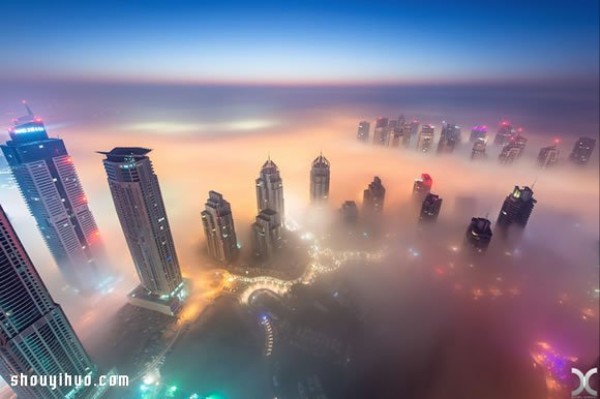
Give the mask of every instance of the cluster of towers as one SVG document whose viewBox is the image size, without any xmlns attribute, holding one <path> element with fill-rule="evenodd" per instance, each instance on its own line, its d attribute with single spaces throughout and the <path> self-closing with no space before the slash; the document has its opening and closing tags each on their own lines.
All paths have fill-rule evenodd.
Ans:
<svg viewBox="0 0 600 399">
<path fill-rule="evenodd" d="M 402 146 L 407 148 L 411 146 L 411 138 L 416 137 L 416 151 L 425 153 L 432 152 L 435 138 L 435 126 L 428 124 L 423 124 L 419 132 L 419 122 L 415 120 L 408 123 L 403 115 L 396 120 L 385 117 L 380 117 L 376 119 L 373 131 L 372 144 L 394 147 Z M 523 134 L 523 128 L 514 128 L 510 122 L 504 120 L 499 126 L 493 142 L 497 146 L 501 148 L 498 158 L 499 163 L 508 165 L 513 163 L 523 155 L 528 140 Z M 457 146 L 461 144 L 461 130 L 460 126 L 443 122 L 437 146 L 437 153 L 452 153 Z M 484 125 L 477 125 L 472 128 L 469 138 L 471 145 L 471 160 L 479 160 L 487 158 L 486 152 L 488 128 Z M 577 140 L 568 159 L 575 164 L 584 165 L 588 163 L 594 150 L 596 140 L 588 137 L 582 137 Z M 540 167 L 550 167 L 558 163 L 560 152 L 556 141 L 553 145 L 541 148 L 536 161 Z M 370 123 L 364 120 L 359 122 L 357 134 L 357 139 L 362 142 L 370 142 Z"/>
</svg>

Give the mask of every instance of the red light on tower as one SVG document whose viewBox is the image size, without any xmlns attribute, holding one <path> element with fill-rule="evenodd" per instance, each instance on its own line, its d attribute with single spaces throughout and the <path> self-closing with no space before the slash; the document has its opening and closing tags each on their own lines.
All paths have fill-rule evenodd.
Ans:
<svg viewBox="0 0 600 399">
<path fill-rule="evenodd" d="M 561 144 L 560 143 L 560 138 L 555 138 L 553 141 L 555 145 Z"/>
</svg>

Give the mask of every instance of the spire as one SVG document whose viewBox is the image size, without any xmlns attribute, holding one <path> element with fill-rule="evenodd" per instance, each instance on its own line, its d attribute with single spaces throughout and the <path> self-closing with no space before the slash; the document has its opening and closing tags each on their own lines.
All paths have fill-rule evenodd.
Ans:
<svg viewBox="0 0 600 399">
<path fill-rule="evenodd" d="M 28 104 L 26 100 L 22 100 L 22 103 L 25 107 L 27 111 L 29 116 L 33 118 L 34 116 L 34 115 Z"/>
</svg>

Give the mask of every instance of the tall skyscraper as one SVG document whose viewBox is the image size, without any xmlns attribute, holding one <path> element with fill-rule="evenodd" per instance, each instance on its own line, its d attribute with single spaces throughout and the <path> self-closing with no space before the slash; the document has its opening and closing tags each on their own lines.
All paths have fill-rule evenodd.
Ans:
<svg viewBox="0 0 600 399">
<path fill-rule="evenodd" d="M 382 183 L 381 179 L 377 176 L 375 176 L 373 181 L 369 184 L 368 188 L 364 190 L 363 197 L 363 211 L 367 214 L 381 214 L 383 210 L 385 195 L 386 190 Z"/>
<path fill-rule="evenodd" d="M 358 209 L 357 205 L 355 201 L 345 201 L 342 205 L 340 212 L 342 219 L 345 223 L 352 224 L 356 223 L 358 219 Z"/>
<path fill-rule="evenodd" d="M 232 262 L 238 256 L 239 250 L 231 208 L 230 204 L 223 197 L 220 193 L 214 191 L 210 191 L 209 196 L 205 205 L 205 209 L 201 214 L 207 245 L 209 255 L 218 261 L 226 264 Z"/>
<path fill-rule="evenodd" d="M 520 158 L 524 151 L 527 142 L 527 138 L 519 134 L 510 138 L 508 144 L 504 145 L 498 159 L 500 163 L 505 164 L 512 164 L 516 159 Z"/>
<path fill-rule="evenodd" d="M 26 104 L 27 115 L 14 120 L 14 124 L 9 130 L 10 139 L 1 147 L 31 214 L 34 218 L 43 238 L 67 283 L 77 289 L 88 292 L 97 287 L 103 277 L 107 276 L 105 252 L 95 220 L 91 212 L 72 160 L 67 151 L 62 139 L 49 137 L 42 119 L 36 118 Z"/>
<path fill-rule="evenodd" d="M 141 283 L 129 296 L 130 302 L 137 306 L 144 307 L 167 314 L 175 314 L 181 307 L 185 291 L 179 264 L 158 180 L 148 155 L 151 150 L 137 147 L 119 147 L 107 152 L 98 152 L 106 157 L 103 162 L 112 196 L 124 235 Z"/>
<path fill-rule="evenodd" d="M 486 152 L 486 148 L 487 144 L 485 140 L 486 139 L 477 139 L 473 144 L 473 146 L 471 154 L 471 159 L 474 160 L 484 159 L 487 157 Z"/>
<path fill-rule="evenodd" d="M 433 181 L 430 175 L 426 173 L 422 173 L 420 178 L 415 179 L 413 186 L 413 195 L 418 198 L 419 201 L 423 201 L 425 199 L 426 195 L 430 193 L 432 187 Z"/>
<path fill-rule="evenodd" d="M 472 144 L 473 143 L 480 139 L 485 140 L 487 135 L 487 126 L 483 125 L 477 125 L 472 128 L 469 140 Z"/>
<path fill-rule="evenodd" d="M 284 206 L 283 185 L 279 170 L 275 163 L 269 158 L 263 165 L 260 171 L 259 176 L 256 180 L 256 186 L 257 204 L 258 212 L 268 209 L 276 211 L 279 215 L 280 221 L 283 227 L 285 217 Z"/>
<path fill-rule="evenodd" d="M 417 151 L 422 152 L 429 152 L 432 146 L 434 138 L 434 126 L 426 124 L 422 126 L 418 137 L 417 146 Z"/>
<path fill-rule="evenodd" d="M 256 218 L 255 222 L 252 226 L 255 254 L 264 259 L 270 258 L 282 245 L 281 222 L 279 213 L 271 209 L 265 209 L 260 211 Z"/>
<path fill-rule="evenodd" d="M 527 186 L 521 188 L 516 185 L 512 193 L 508 195 L 503 204 L 496 222 L 496 226 L 504 230 L 514 225 L 519 227 L 524 228 L 527 224 L 534 207 L 537 201 L 533 197 L 533 191 Z"/>
<path fill-rule="evenodd" d="M 461 130 L 459 126 L 453 124 L 449 124 L 444 122 L 442 128 L 440 138 L 438 143 L 437 152 L 440 153 L 452 153 L 456 145 L 460 144 L 461 138 Z"/>
<path fill-rule="evenodd" d="M 481 253 L 486 251 L 491 241 L 493 234 L 491 228 L 491 223 L 488 219 L 482 218 L 477 218 L 473 217 L 467 229 L 465 237 L 465 244 L 476 252 Z"/>
<path fill-rule="evenodd" d="M 423 201 L 420 213 L 419 221 L 433 221 L 437 220 L 441 207 L 442 203 L 442 198 L 432 193 L 428 193 Z"/>
<path fill-rule="evenodd" d="M 584 165 L 588 163 L 595 147 L 596 141 L 595 139 L 588 137 L 582 137 L 577 140 L 574 146 L 573 150 L 569 157 L 570 161 L 576 164 L 580 165 Z"/>
<path fill-rule="evenodd" d="M 539 166 L 545 168 L 554 166 L 558 161 L 560 152 L 556 145 L 553 145 L 541 148 L 538 156 L 537 161 Z"/>
<path fill-rule="evenodd" d="M 369 138 L 370 130 L 370 123 L 367 121 L 360 121 L 358 126 L 357 137 L 358 140 L 364 142 L 368 142 Z"/>
<path fill-rule="evenodd" d="M 384 145 L 384 146 L 388 145 L 389 126 L 389 119 L 384 117 L 379 117 L 376 121 L 374 130 L 373 139 L 373 144 Z"/>
<path fill-rule="evenodd" d="M 496 145 L 503 146 L 508 143 L 515 133 L 515 132 L 511 124 L 507 121 L 503 121 L 500 125 L 494 139 L 494 144 Z"/>
<path fill-rule="evenodd" d="M 315 203 L 327 201 L 329 197 L 330 175 L 330 163 L 321 153 L 312 163 L 310 175 L 310 194 L 311 202 Z"/>
<path fill-rule="evenodd" d="M 66 374 L 73 376 L 95 376 L 96 369 L 71 326 L 60 306 L 54 302 L 26 252 L 1 206 L 0 207 L 0 292 L 0 374 L 6 381 L 10 381 L 12 376 L 19 376 L 23 374 L 29 376 L 54 376 L 58 379 L 59 375 Z M 84 386 L 58 386 L 54 389 L 37 385 L 32 387 L 25 384 L 11 387 L 19 398 L 28 399 L 80 398 L 87 397 L 90 389 Z"/>
</svg>

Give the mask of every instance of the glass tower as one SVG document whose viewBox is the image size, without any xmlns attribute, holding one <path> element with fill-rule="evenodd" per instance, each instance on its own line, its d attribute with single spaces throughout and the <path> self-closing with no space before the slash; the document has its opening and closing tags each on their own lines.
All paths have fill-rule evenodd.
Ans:
<svg viewBox="0 0 600 399">
<path fill-rule="evenodd" d="M 310 174 L 310 197 L 312 202 L 320 202 L 325 201 L 329 198 L 330 175 L 330 162 L 321 154 L 313 161 Z"/>
<path fill-rule="evenodd" d="M 206 238 L 209 255 L 220 262 L 225 263 L 229 263 L 237 257 L 239 251 L 232 213 L 230 204 L 223 197 L 220 193 L 210 190 L 208 199 L 205 205 L 205 209 L 201 214 L 203 224 Z"/>
</svg>

